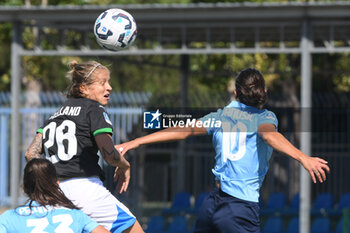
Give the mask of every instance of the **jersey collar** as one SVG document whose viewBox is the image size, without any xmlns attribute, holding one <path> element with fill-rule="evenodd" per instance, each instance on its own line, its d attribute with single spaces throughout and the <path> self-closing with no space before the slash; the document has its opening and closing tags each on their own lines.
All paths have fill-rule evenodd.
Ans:
<svg viewBox="0 0 350 233">
<path fill-rule="evenodd" d="M 258 108 L 251 106 L 249 106 L 237 101 L 233 101 L 228 105 L 225 107 L 232 108 L 238 108 L 242 110 L 247 111 L 259 112 L 260 110 Z"/>
<path fill-rule="evenodd" d="M 35 207 L 40 206 L 40 204 L 35 201 L 32 201 L 32 206 Z M 29 206 L 29 204 L 31 200 L 27 200 L 29 201 L 24 205 Z"/>
</svg>

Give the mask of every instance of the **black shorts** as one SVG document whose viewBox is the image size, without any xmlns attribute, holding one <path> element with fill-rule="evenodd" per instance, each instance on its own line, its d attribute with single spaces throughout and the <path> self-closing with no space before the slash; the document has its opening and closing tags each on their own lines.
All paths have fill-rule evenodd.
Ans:
<svg viewBox="0 0 350 233">
<path fill-rule="evenodd" d="M 260 222 L 259 213 L 260 209 L 258 203 L 242 200 L 225 193 L 216 187 L 203 203 L 202 207 L 200 208 L 194 228 L 194 233 L 260 233 Z"/>
</svg>

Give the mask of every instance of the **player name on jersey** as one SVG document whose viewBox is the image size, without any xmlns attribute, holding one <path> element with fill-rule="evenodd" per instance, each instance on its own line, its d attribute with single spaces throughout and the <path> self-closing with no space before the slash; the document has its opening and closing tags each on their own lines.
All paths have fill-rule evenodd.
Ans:
<svg viewBox="0 0 350 233">
<path fill-rule="evenodd" d="M 251 114 L 247 112 L 241 111 L 236 110 L 238 109 L 232 108 L 227 108 L 226 110 L 225 108 L 222 115 L 225 116 L 235 119 L 241 119 L 252 120 L 253 114 Z"/>
<path fill-rule="evenodd" d="M 78 116 L 80 113 L 81 108 L 80 106 L 78 107 L 65 106 L 61 108 L 60 107 L 59 111 L 55 112 L 54 115 L 53 115 L 49 118 L 50 120 L 62 115 L 74 116 Z"/>
<path fill-rule="evenodd" d="M 48 206 L 32 206 L 31 210 L 28 205 L 17 209 L 18 213 L 21 215 L 28 215 L 36 213 L 44 214 L 52 210 L 52 207 Z"/>
</svg>

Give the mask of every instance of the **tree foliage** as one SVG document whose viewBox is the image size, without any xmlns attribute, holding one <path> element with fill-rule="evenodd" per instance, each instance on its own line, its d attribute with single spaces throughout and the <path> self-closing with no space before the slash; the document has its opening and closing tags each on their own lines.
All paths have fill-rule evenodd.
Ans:
<svg viewBox="0 0 350 233">
<path fill-rule="evenodd" d="M 23 84 L 32 80 L 40 81 L 44 90 L 57 90 L 64 91 L 69 81 L 65 76 L 68 69 L 67 63 L 72 60 L 97 60 L 104 64 L 110 64 L 112 85 L 115 91 L 143 91 L 172 94 L 180 93 L 180 59 L 179 55 L 152 55 L 147 56 L 83 57 L 22 57 L 24 75 Z M 254 67 L 258 69 L 264 74 L 269 89 L 276 93 L 288 96 L 292 95 L 297 96 L 300 82 L 300 54 L 216 54 L 212 55 L 190 55 L 189 85 L 190 94 L 211 92 L 214 90 L 221 93 L 226 93 L 230 84 L 239 71 L 248 67 Z M 327 91 L 350 92 L 350 54 L 313 54 L 313 89 L 317 91 Z M 0 53 L 3 58 L 0 62 L 0 90 L 9 90 L 11 73 L 10 66 L 11 30 L 12 25 L 8 23 L 0 23 Z M 108 0 L 47 0 L 49 5 L 80 4 L 110 4 L 115 2 Z M 34 49 L 38 33 L 35 28 L 25 28 L 22 37 L 24 45 L 27 49 Z M 148 3 L 184 3 L 195 2 L 198 0 L 156 0 L 152 1 L 138 0 L 121 0 L 117 4 Z M 46 49 L 53 49 L 50 40 L 58 40 L 58 33 L 53 29 L 45 29 L 48 37 L 41 40 L 41 46 Z M 81 35 L 74 32 L 67 31 L 65 35 L 66 40 L 71 47 L 78 48 Z M 7 5 L 23 5 L 24 1 L 14 0 L 8 1 L 0 0 L 0 4 Z M 29 0 L 30 5 L 43 5 L 43 0 Z"/>
<path fill-rule="evenodd" d="M 11 35 L 12 35 L 11 31 L 12 25 L 9 23 L 4 23 L 0 24 L 0 55 L 2 58 L 0 61 L 0 90 L 8 90 L 10 86 L 11 79 L 10 66 L 10 56 L 9 56 L 11 49 Z"/>
</svg>

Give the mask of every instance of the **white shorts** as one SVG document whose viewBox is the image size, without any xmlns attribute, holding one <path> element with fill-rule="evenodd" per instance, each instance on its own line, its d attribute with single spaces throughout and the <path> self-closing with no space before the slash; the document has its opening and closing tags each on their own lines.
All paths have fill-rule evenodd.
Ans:
<svg viewBox="0 0 350 233">
<path fill-rule="evenodd" d="M 134 224 L 136 220 L 135 216 L 131 213 L 127 207 L 116 199 L 103 185 L 102 181 L 97 177 L 89 177 L 87 178 L 73 178 L 66 180 L 60 182 L 59 186 L 67 197 L 76 205 L 82 209 L 82 211 L 107 229 L 114 233 L 120 233 Z"/>
</svg>

